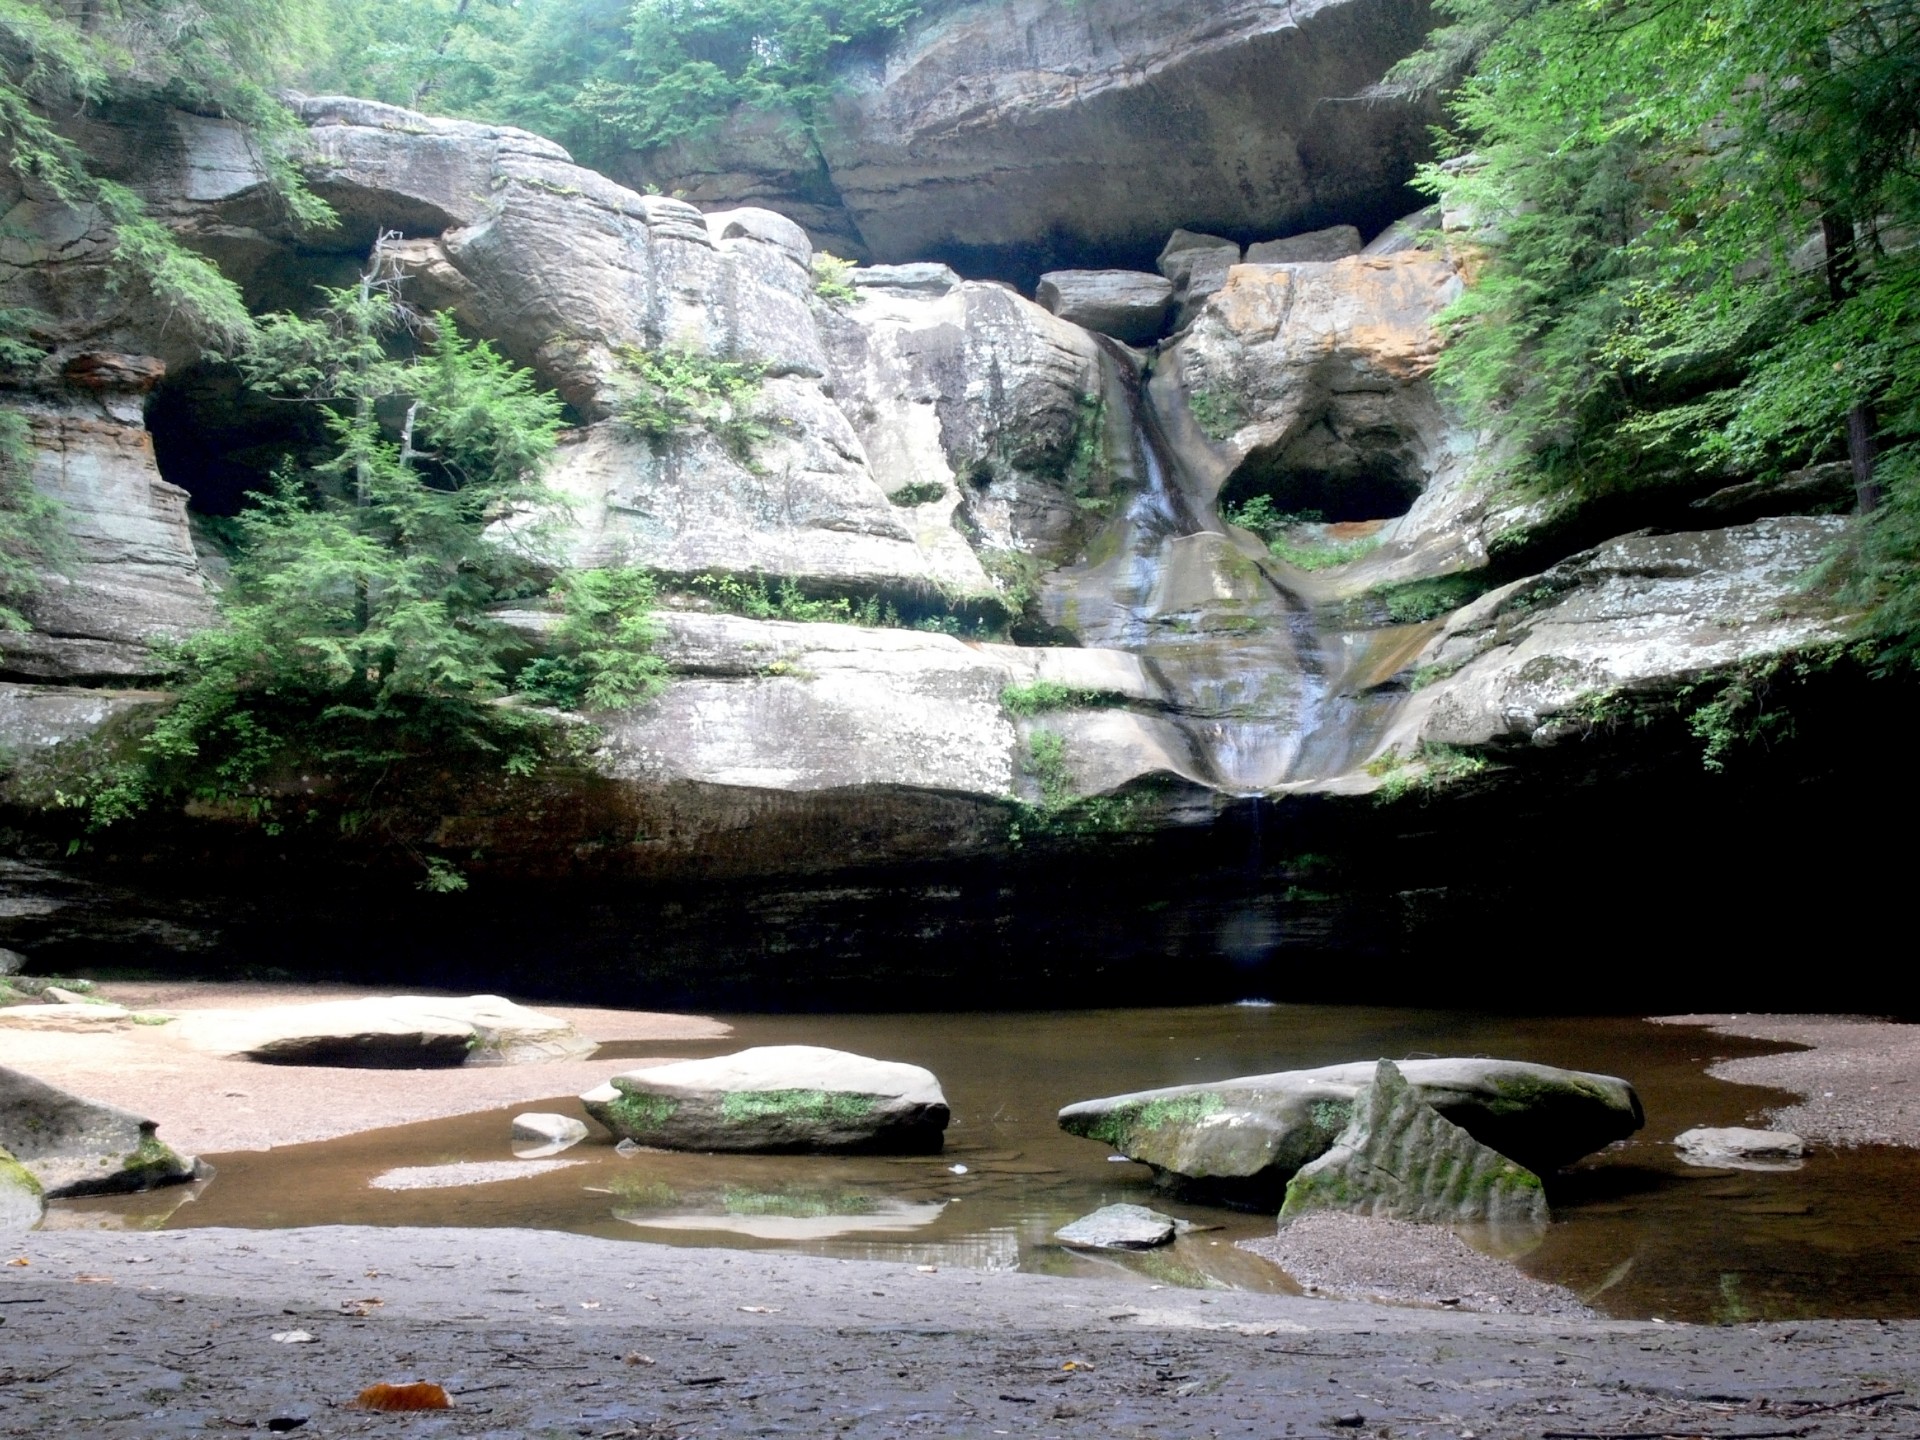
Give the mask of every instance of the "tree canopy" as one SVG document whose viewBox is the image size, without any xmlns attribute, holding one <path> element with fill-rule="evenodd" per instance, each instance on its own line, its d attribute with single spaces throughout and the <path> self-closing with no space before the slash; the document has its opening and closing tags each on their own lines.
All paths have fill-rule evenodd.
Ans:
<svg viewBox="0 0 1920 1440">
<path fill-rule="evenodd" d="M 1820 460 L 1848 460 L 1866 513 L 1850 573 L 1890 653 L 1920 656 L 1920 202 L 1920 7 L 1911 0 L 1811 0 L 1790 6 L 1739 0 L 1439 0 L 1448 22 L 1399 74 L 1428 84 L 1465 71 L 1452 96 L 1446 159 L 1426 169 L 1421 182 L 1477 227 L 1474 282 L 1453 312 L 1440 378 L 1496 440 L 1488 451 L 1502 480 L 1583 495 L 1704 476 L 1773 478 Z"/>
</svg>

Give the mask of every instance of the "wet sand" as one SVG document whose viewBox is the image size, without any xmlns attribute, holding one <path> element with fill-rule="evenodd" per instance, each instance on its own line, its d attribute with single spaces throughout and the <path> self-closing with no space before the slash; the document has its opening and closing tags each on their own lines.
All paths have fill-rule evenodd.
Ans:
<svg viewBox="0 0 1920 1440">
<path fill-rule="evenodd" d="M 1778 1041 L 1809 1048 L 1786 1053 L 1719 1061 L 1707 1073 L 1730 1082 L 1788 1090 L 1803 1097 L 1800 1102 L 1768 1111 L 1769 1123 L 1816 1143 L 1840 1146 L 1878 1144 L 1920 1148 L 1920 1026 L 1858 1016 L 1738 1015 L 1696 1014 L 1656 1017 L 1654 1023 L 1705 1026 L 1715 1034 Z"/>
<path fill-rule="evenodd" d="M 0 1434 L 158 1440 L 278 1426 L 300 1435 L 681 1436 L 755 1435 L 1100 1437 L 1451 1436 L 1912 1436 L 1920 1434 L 1920 1322 L 1832 1322 L 1720 1327 L 1467 1315 L 1244 1293 L 1199 1292 L 791 1256 L 673 1249 L 537 1232 L 339 1228 L 264 1232 L 32 1233 L 0 1249 Z M 419 1380 L 445 1385 L 455 1409 L 390 1418 L 343 1407 L 367 1384 Z M 298 1330 L 312 1343 L 274 1341 Z"/>
<path fill-rule="evenodd" d="M 81 1034 L 10 1031 L 4 1037 L 4 1063 L 73 1092 L 156 1119 L 161 1139 L 187 1153 L 244 1151 L 328 1139 L 411 1122 L 473 1113 L 593 1088 L 617 1070 L 637 1068 L 646 1060 L 584 1061 L 425 1070 L 385 1070 L 266 1065 L 202 1054 L 175 1040 L 168 1025 L 137 1025 L 115 1031 Z M 356 987 L 199 982 L 108 982 L 101 995 L 138 1012 L 260 1008 L 397 993 Z M 571 1021 L 586 1037 L 602 1043 L 682 1042 L 725 1037 L 731 1027 L 706 1017 L 540 1004 L 539 1011 Z"/>
</svg>

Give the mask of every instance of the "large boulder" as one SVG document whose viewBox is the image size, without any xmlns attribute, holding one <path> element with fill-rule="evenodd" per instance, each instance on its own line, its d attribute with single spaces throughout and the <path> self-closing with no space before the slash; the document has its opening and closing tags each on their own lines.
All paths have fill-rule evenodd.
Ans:
<svg viewBox="0 0 1920 1440">
<path fill-rule="evenodd" d="M 1589 736 L 1610 710 L 1622 714 L 1743 666 L 1843 640 L 1854 632 L 1850 616 L 1802 582 L 1846 533 L 1848 521 L 1838 516 L 1775 517 L 1724 530 L 1625 536 L 1489 593 L 1453 614 L 1413 662 L 1433 680 L 1417 691 L 1386 732 L 1378 749 L 1412 759 L 1430 745 L 1465 747 L 1544 747 Z"/>
<path fill-rule="evenodd" d="M 1287 1185 L 1281 1222 L 1315 1210 L 1332 1209 L 1418 1223 L 1544 1224 L 1548 1213 L 1540 1177 L 1478 1140 L 1426 1103 L 1393 1062 L 1382 1059 L 1354 1102 L 1350 1122 L 1326 1153 L 1303 1166 Z"/>
<path fill-rule="evenodd" d="M 0 1232 L 29 1229 L 38 1224 L 45 1211 L 44 1193 L 41 1185 L 34 1175 L 4 1148 L 0 1146 Z"/>
<path fill-rule="evenodd" d="M 1068 1105 L 1060 1113 L 1060 1126 L 1150 1165 L 1165 1179 L 1259 1199 L 1277 1197 L 1287 1180 L 1304 1165 L 1327 1152 L 1353 1119 L 1356 1099 L 1374 1078 L 1375 1062 L 1357 1062 L 1122 1095 Z M 1399 1069 L 1419 1100 L 1487 1145 L 1537 1171 L 1551 1171 L 1636 1131 L 1645 1121 L 1634 1087 L 1618 1078 L 1515 1061 L 1463 1058 L 1400 1061 Z"/>
<path fill-rule="evenodd" d="M 1036 301 L 1049 311 L 1070 322 L 1136 346 L 1149 344 L 1163 334 L 1174 289 L 1171 280 L 1144 272 L 1123 270 L 1061 270 L 1042 274 L 1036 292 Z"/>
<path fill-rule="evenodd" d="M 518 1064 L 585 1058 L 598 1047 L 569 1023 L 494 996 L 452 997 L 393 996 L 238 1010 L 198 1010 L 183 1015 L 171 1032 L 182 1042 L 206 1053 L 270 1064 L 405 1069 Z"/>
<path fill-rule="evenodd" d="M 178 1154 L 156 1137 L 157 1122 L 65 1092 L 22 1072 L 0 1067 L 0 1143 L 36 1180 L 48 1198 L 141 1191 L 192 1180 L 201 1172 L 195 1158 Z"/>
<path fill-rule="evenodd" d="M 1052 252 L 1093 252 L 1140 264 L 1175 226 L 1196 225 L 1230 234 L 1275 236 L 1335 213 L 1374 229 L 1407 208 L 1405 183 L 1427 148 L 1434 107 L 1429 96 L 1372 90 L 1395 61 L 1418 46 L 1432 21 L 1418 0 L 1308 0 L 1282 7 L 1255 0 L 1105 0 L 1094 8 L 1079 0 L 977 0 L 933 13 L 880 55 L 850 60 L 815 140 L 789 116 L 743 111 L 704 136 L 610 162 L 615 174 L 683 194 L 704 207 L 748 203 L 780 209 L 807 224 L 822 242 L 887 263 L 938 255 L 1010 270 Z M 1366 95 L 1368 103 L 1328 103 Z"/>
<path fill-rule="evenodd" d="M 793 1045 L 756 1047 L 727 1056 L 671 1063 L 623 1074 L 580 1097 L 589 1113 L 617 1135 L 643 1145 L 675 1150 L 932 1152 L 940 1150 L 950 1111 L 936 1077 L 923 1068 L 820 1047 Z"/>
</svg>

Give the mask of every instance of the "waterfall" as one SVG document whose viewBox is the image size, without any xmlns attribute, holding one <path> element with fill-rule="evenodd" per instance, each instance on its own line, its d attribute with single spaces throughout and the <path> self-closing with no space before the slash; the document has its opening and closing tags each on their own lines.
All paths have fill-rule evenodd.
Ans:
<svg viewBox="0 0 1920 1440">
<path fill-rule="evenodd" d="M 1228 794 L 1247 796 L 1338 773 L 1365 753 L 1398 700 L 1353 687 L 1374 676 L 1375 633 L 1325 629 L 1314 603 L 1290 587 L 1268 556 L 1230 535 L 1169 440 L 1133 357 L 1114 341 L 1096 336 L 1115 362 L 1127 406 L 1137 492 L 1088 547 L 1088 559 L 1050 574 L 1042 585 L 1041 603 L 1048 620 L 1071 631 L 1082 643 L 1135 653 L 1162 687 L 1171 718 L 1184 737 L 1196 770 Z"/>
</svg>

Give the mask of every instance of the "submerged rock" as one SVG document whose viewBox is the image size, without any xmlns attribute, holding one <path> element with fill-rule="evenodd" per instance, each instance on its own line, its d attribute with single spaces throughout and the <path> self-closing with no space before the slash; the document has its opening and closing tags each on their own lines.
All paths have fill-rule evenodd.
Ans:
<svg viewBox="0 0 1920 1440">
<path fill-rule="evenodd" d="M 0 1142 L 32 1176 L 49 1198 L 141 1191 L 195 1179 L 201 1171 L 193 1157 L 178 1154 L 156 1137 L 157 1123 L 114 1107 L 76 1096 L 19 1071 L 0 1067 Z"/>
<path fill-rule="evenodd" d="M 1548 1219 L 1544 1189 L 1538 1175 L 1480 1142 L 1425 1101 L 1393 1062 L 1380 1060 L 1372 1080 L 1355 1099 L 1350 1123 L 1325 1154 L 1303 1166 L 1287 1186 L 1281 1221 L 1315 1210 L 1338 1210 L 1420 1223 L 1488 1223 L 1496 1225 L 1540 1225 Z"/>
<path fill-rule="evenodd" d="M 568 1023 L 495 996 L 466 997 L 393 996 L 237 1011 L 196 1011 L 178 1021 L 180 1039 L 197 1050 L 269 1064 L 415 1069 L 517 1064 L 584 1058 L 598 1048 Z"/>
<path fill-rule="evenodd" d="M 1169 1243 L 1177 1233 L 1178 1223 L 1171 1217 L 1146 1207 L 1130 1204 L 1113 1204 L 1101 1208 L 1059 1229 L 1053 1237 L 1065 1245 L 1082 1248 L 1137 1250 L 1154 1248 Z"/>
<path fill-rule="evenodd" d="M 1374 1062 L 1357 1063 L 1231 1079 L 1078 1102 L 1060 1111 L 1061 1128 L 1101 1142 L 1155 1168 L 1162 1176 L 1263 1201 L 1275 1196 L 1298 1169 L 1328 1151 L 1352 1120 L 1355 1101 L 1374 1077 Z M 1557 1168 L 1638 1130 L 1645 1117 L 1632 1085 L 1622 1079 L 1520 1062 L 1462 1058 L 1405 1061 L 1398 1068 L 1419 1099 L 1481 1141 L 1541 1172 Z"/>
<path fill-rule="evenodd" d="M 639 1144 L 674 1150 L 931 1152 L 939 1149 L 951 1113 L 935 1076 L 923 1068 L 820 1047 L 795 1045 L 756 1047 L 732 1055 L 673 1063 L 622 1074 L 580 1098 L 590 1114 L 616 1134 Z"/>
<path fill-rule="evenodd" d="M 1695 1127 L 1676 1136 L 1673 1142 L 1682 1161 L 1690 1165 L 1713 1168 L 1752 1169 L 1797 1169 L 1805 1151 L 1805 1143 L 1801 1136 L 1790 1132 L 1737 1127 Z"/>
<path fill-rule="evenodd" d="M 0 1148 L 0 1232 L 29 1229 L 38 1224 L 45 1211 L 44 1197 L 41 1185 L 31 1172 L 4 1148 Z"/>
<path fill-rule="evenodd" d="M 512 1122 L 511 1138 L 516 1158 L 522 1160 L 537 1160 L 561 1153 L 585 1139 L 589 1132 L 586 1124 L 576 1118 L 557 1114 L 534 1112 L 515 1116 Z"/>
</svg>

